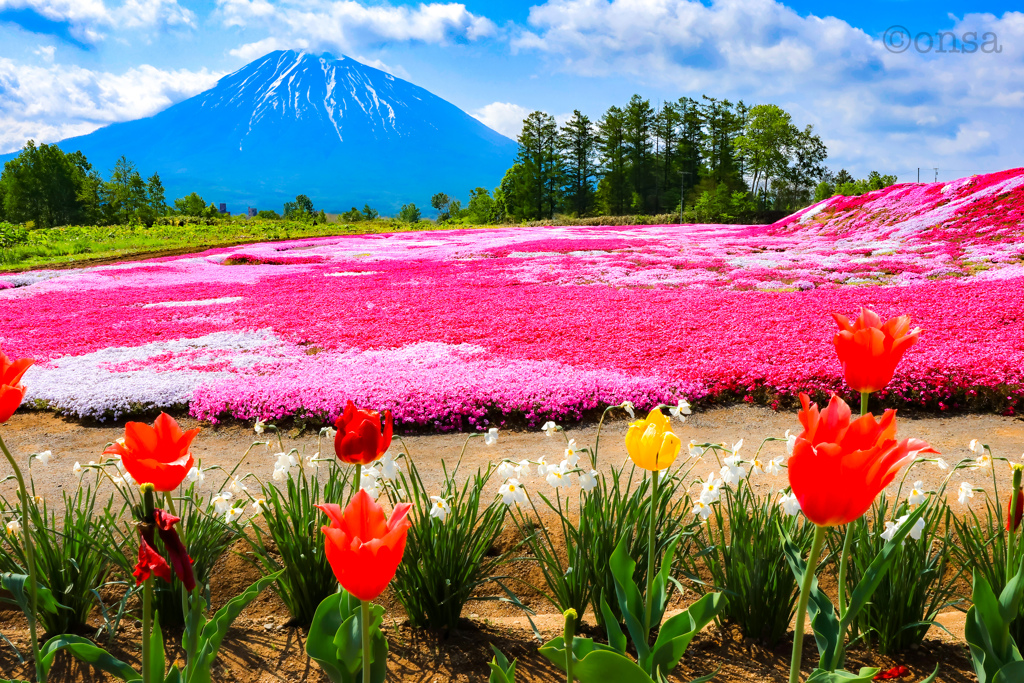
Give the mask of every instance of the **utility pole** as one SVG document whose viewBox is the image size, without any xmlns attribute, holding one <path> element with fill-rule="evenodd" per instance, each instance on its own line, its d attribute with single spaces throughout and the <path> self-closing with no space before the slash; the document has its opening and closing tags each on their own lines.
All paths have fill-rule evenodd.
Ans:
<svg viewBox="0 0 1024 683">
<path fill-rule="evenodd" d="M 917 172 L 917 183 L 920 184 L 920 167 L 918 167 Z"/>
<path fill-rule="evenodd" d="M 938 170 L 940 169 L 937 167 L 933 167 L 935 172 L 934 181 L 935 182 L 937 182 Z"/>
</svg>

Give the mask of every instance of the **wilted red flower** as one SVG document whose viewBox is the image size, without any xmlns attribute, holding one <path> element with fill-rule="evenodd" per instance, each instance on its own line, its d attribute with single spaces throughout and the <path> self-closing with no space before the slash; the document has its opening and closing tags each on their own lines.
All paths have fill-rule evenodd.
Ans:
<svg viewBox="0 0 1024 683">
<path fill-rule="evenodd" d="M 803 512 L 809 520 L 822 527 L 848 524 L 866 512 L 879 492 L 892 482 L 899 470 L 919 453 L 938 453 L 926 442 L 915 438 L 896 442 L 896 410 L 887 410 L 878 422 L 870 413 L 851 422 L 851 409 L 840 397 L 833 395 L 827 409 L 819 412 L 818 406 L 810 402 L 806 394 L 800 394 L 803 409 L 798 414 L 804 430 L 796 439 L 792 455 L 787 463 L 790 484 Z"/>
<path fill-rule="evenodd" d="M 192 441 L 199 432 L 199 428 L 182 432 L 176 421 L 165 413 L 160 413 L 152 427 L 144 423 L 128 422 L 125 427 L 124 443 L 115 443 L 104 450 L 103 454 L 119 456 L 124 467 L 137 483 L 152 483 L 158 492 L 172 491 L 181 484 L 194 462 L 189 449 Z"/>
<path fill-rule="evenodd" d="M 889 670 L 876 674 L 873 678 L 873 680 L 889 680 L 902 677 L 910 672 L 908 667 L 903 665 L 899 665 L 889 669 Z"/>
<path fill-rule="evenodd" d="M 19 382 L 29 367 L 34 364 L 34 360 L 24 358 L 11 362 L 4 353 L 0 351 L 0 423 L 7 422 L 21 404 L 27 388 Z"/>
<path fill-rule="evenodd" d="M 834 313 L 833 317 L 840 328 L 833 338 L 833 343 L 843 367 L 847 384 L 855 391 L 872 393 L 883 389 L 891 380 L 897 365 L 907 350 L 919 340 L 920 328 L 910 329 L 910 319 L 907 315 L 892 318 L 883 324 L 880 317 L 872 310 L 862 307 L 859 315 L 853 324 L 846 316 Z"/>
<path fill-rule="evenodd" d="M 411 522 L 407 518 L 412 504 L 406 503 L 398 504 L 387 521 L 383 509 L 361 488 L 343 512 L 337 504 L 316 505 L 332 520 L 330 526 L 324 526 L 326 556 L 338 581 L 344 589 L 359 599 L 365 601 L 373 600 L 381 594 L 393 577 L 402 558 Z"/>
<path fill-rule="evenodd" d="M 356 408 L 352 401 L 348 401 L 344 411 L 335 422 L 336 432 L 334 446 L 337 457 L 345 463 L 367 465 L 380 458 L 387 450 L 391 444 L 393 432 L 393 419 L 391 411 L 386 411 L 384 424 L 382 429 L 380 412 Z"/>
<path fill-rule="evenodd" d="M 157 507 L 153 512 L 154 523 L 142 523 L 138 526 L 140 538 L 139 561 L 133 573 L 137 580 L 137 586 L 153 575 L 171 582 L 171 566 L 188 591 L 195 589 L 195 580 L 192 562 L 174 526 L 181 519 Z M 170 565 L 154 548 L 154 529 L 158 532 L 171 561 Z"/>
</svg>

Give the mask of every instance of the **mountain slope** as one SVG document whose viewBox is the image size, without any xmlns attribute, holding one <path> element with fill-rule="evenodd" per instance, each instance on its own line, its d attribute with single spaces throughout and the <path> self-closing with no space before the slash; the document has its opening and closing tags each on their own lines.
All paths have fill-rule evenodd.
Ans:
<svg viewBox="0 0 1024 683">
<path fill-rule="evenodd" d="M 244 211 L 246 206 L 279 210 L 299 192 L 310 196 L 318 208 L 336 212 L 367 203 L 388 213 L 409 201 L 428 208 L 430 195 L 440 191 L 463 196 L 476 186 L 495 187 L 514 158 L 516 144 L 446 101 L 417 86 L 346 57 L 276 51 L 221 79 L 213 88 L 149 118 L 107 126 L 88 135 L 57 143 L 67 151 L 81 150 L 105 176 L 122 153 L 136 163 L 143 175 L 160 172 L 170 200 L 196 190 L 209 202 L 226 202 L 232 211 Z"/>
</svg>

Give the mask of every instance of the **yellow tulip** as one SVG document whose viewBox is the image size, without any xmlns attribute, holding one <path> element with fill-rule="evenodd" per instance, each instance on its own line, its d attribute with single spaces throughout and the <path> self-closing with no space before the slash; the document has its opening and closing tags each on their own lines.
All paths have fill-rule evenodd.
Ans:
<svg viewBox="0 0 1024 683">
<path fill-rule="evenodd" d="M 650 471 L 659 471 L 672 465 L 681 450 L 681 441 L 673 432 L 669 431 L 669 418 L 658 409 L 653 409 L 645 420 L 637 420 L 630 425 L 625 438 L 626 447 L 630 457 L 637 466 Z"/>
</svg>

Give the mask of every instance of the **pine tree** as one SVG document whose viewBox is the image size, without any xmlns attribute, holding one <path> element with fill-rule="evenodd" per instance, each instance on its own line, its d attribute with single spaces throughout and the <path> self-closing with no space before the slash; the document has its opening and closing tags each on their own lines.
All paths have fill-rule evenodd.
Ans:
<svg viewBox="0 0 1024 683">
<path fill-rule="evenodd" d="M 557 124 L 552 116 L 540 111 L 534 111 L 525 119 L 523 129 L 518 139 L 519 145 L 517 163 L 521 165 L 525 184 L 525 198 L 528 202 L 525 213 L 527 218 L 553 218 L 555 211 L 559 204 L 562 173 Z"/>
<path fill-rule="evenodd" d="M 604 213 L 615 215 L 624 215 L 629 207 L 631 192 L 628 176 L 628 153 L 625 142 L 625 124 L 622 109 L 612 105 L 598 123 L 598 147 L 600 154 L 602 176 L 598 186 L 598 193 Z"/>
<path fill-rule="evenodd" d="M 589 118 L 578 110 L 574 110 L 573 116 L 563 125 L 559 133 L 565 182 L 563 191 L 566 207 L 578 216 L 585 216 L 593 210 L 595 197 L 594 188 L 594 180 L 596 176 L 596 165 L 597 143 L 594 127 Z"/>
<path fill-rule="evenodd" d="M 652 139 L 655 120 L 655 112 L 649 101 L 634 94 L 624 112 L 624 137 L 629 163 L 629 179 L 631 194 L 635 199 L 632 203 L 631 210 L 636 213 L 647 213 L 653 204 L 654 186 L 654 160 Z"/>
</svg>

